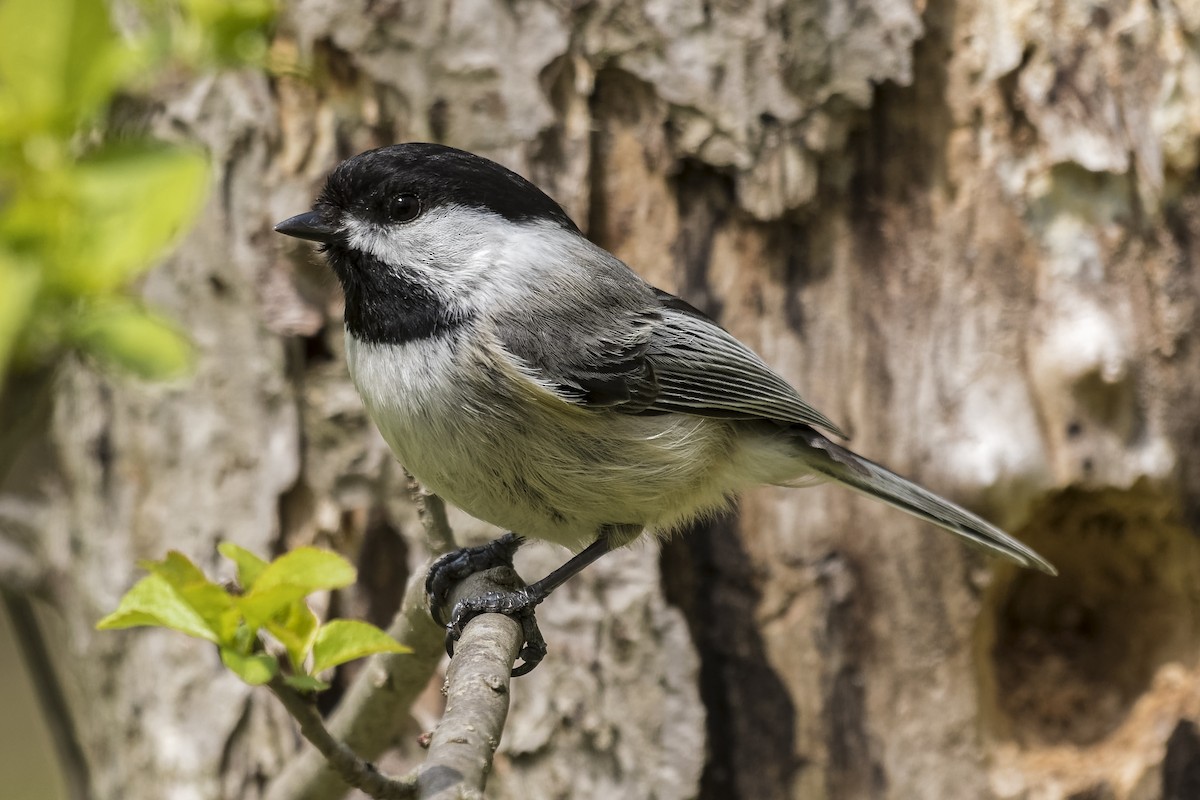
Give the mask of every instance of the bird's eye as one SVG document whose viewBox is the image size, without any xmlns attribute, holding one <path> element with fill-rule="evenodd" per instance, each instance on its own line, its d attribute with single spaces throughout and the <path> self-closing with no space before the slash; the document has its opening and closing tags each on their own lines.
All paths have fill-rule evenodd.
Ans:
<svg viewBox="0 0 1200 800">
<path fill-rule="evenodd" d="M 389 221 L 399 223 L 410 221 L 418 216 L 421 210 L 419 198 L 414 195 L 398 195 L 390 200 L 387 210 Z"/>
</svg>

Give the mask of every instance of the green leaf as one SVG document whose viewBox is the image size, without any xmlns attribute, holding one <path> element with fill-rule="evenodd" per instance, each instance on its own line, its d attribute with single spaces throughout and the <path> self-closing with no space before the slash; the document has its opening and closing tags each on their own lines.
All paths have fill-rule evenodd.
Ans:
<svg viewBox="0 0 1200 800">
<path fill-rule="evenodd" d="M 204 620 L 207 627 L 217 635 L 217 640 L 222 644 L 228 645 L 234 638 L 239 621 L 239 615 L 231 595 L 221 586 L 209 580 L 199 568 L 180 552 L 171 550 L 162 562 L 141 562 L 140 566 L 166 581 L 185 602 Z"/>
<path fill-rule="evenodd" d="M 338 589 L 353 584 L 356 579 L 356 570 L 345 558 L 331 551 L 310 547 L 300 547 L 281 556 L 269 564 L 258 577 L 253 591 L 267 591 L 280 586 L 289 586 L 304 590 L 304 596 L 320 590 Z"/>
<path fill-rule="evenodd" d="M 131 305 L 109 305 L 104 307 L 85 311 L 75 324 L 71 336 L 77 346 L 100 359 L 125 369 L 143 378 L 163 378 L 181 375 L 189 369 L 194 359 L 194 351 L 187 339 L 171 324 L 162 318 Z"/>
<path fill-rule="evenodd" d="M 264 587 L 256 583 L 255 588 L 248 593 L 236 599 L 236 603 L 247 624 L 255 629 L 264 627 L 278 616 L 286 614 L 290 605 L 303 600 L 307 593 L 302 587 L 286 584 Z"/>
<path fill-rule="evenodd" d="M 231 641 L 223 642 L 223 646 L 229 647 L 241 654 L 250 654 L 259 643 L 258 634 L 258 629 L 241 623 L 236 629 Z"/>
<path fill-rule="evenodd" d="M 313 676 L 307 675 L 287 675 L 284 679 L 286 684 L 302 692 L 317 692 L 327 690 L 331 685 Z"/>
<path fill-rule="evenodd" d="M 223 663 L 246 683 L 255 686 L 264 684 L 270 681 L 279 671 L 279 665 L 277 659 L 267 654 L 259 654 L 245 655 L 233 649 L 222 647 L 220 652 Z"/>
<path fill-rule="evenodd" d="M 20 333 L 23 326 L 32 313 L 40 282 L 39 272 L 34 264 L 0 250 L 0 389 Z"/>
<path fill-rule="evenodd" d="M 197 151 L 147 142 L 110 148 L 77 163 L 72 170 L 71 182 L 76 204 L 74 224 L 68 227 L 57 247 L 56 283 L 78 294 L 108 293 L 125 284 L 131 278 L 148 269 L 163 252 L 191 224 L 205 199 L 208 179 L 207 159 Z"/>
<path fill-rule="evenodd" d="M 412 651 L 375 626 L 358 620 L 332 620 L 319 628 L 313 650 L 313 663 L 312 670 L 314 674 L 343 663 L 377 653 L 406 653 Z"/>
<path fill-rule="evenodd" d="M 285 611 L 290 605 L 319 590 L 342 588 L 353 583 L 357 575 L 352 565 L 341 556 L 330 551 L 309 547 L 302 547 L 285 554 L 269 564 L 256 578 L 253 588 L 237 601 L 249 624 L 261 626 Z"/>
<path fill-rule="evenodd" d="M 313 644 L 320 622 L 304 600 L 298 599 L 289 604 L 282 612 L 266 622 L 265 629 L 285 646 L 294 669 L 303 672 L 306 657 Z"/>
<path fill-rule="evenodd" d="M 138 582 L 123 596 L 117 610 L 97 622 L 97 629 L 110 630 L 142 626 L 153 626 L 169 628 L 194 637 L 214 642 L 218 641 L 217 633 L 162 575 L 151 574 Z"/>
<path fill-rule="evenodd" d="M 252 589 L 257 578 L 268 565 L 268 562 L 255 554 L 231 542 L 223 542 L 218 545 L 218 552 L 234 563 L 237 569 L 238 583 L 245 592 Z"/>
<path fill-rule="evenodd" d="M 275 0 L 183 0 L 184 8 L 188 11 L 192 24 L 202 30 L 212 57 L 220 63 L 241 63 L 261 60 L 266 50 L 266 27 L 277 11 Z"/>
<path fill-rule="evenodd" d="M 124 79 L 130 75 L 137 64 L 135 51 L 124 44 L 112 29 L 103 0 L 4 0 L 0 5 L 0 139 L 20 137 L 31 132 L 51 130 L 66 136 L 81 121 L 98 111 Z"/>
<path fill-rule="evenodd" d="M 160 576 L 167 580 L 173 587 L 180 588 L 199 583 L 206 583 L 210 581 L 200 568 L 193 563 L 188 557 L 179 551 L 171 550 L 162 561 L 142 560 L 138 562 L 138 566 L 147 571 Z"/>
</svg>

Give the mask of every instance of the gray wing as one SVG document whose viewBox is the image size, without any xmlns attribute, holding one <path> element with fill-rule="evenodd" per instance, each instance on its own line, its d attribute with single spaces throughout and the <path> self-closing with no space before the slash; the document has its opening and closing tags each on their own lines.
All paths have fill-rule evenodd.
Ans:
<svg viewBox="0 0 1200 800">
<path fill-rule="evenodd" d="M 652 340 L 651 328 L 661 320 L 656 310 L 631 314 L 613 329 L 622 331 L 608 336 L 598 335 L 593 332 L 558 330 L 557 335 L 568 348 L 560 348 L 568 353 L 553 360 L 524 358 L 527 363 L 532 363 L 539 377 L 551 380 L 559 396 L 568 401 L 591 408 L 608 408 L 628 413 L 639 413 L 650 407 L 660 392 L 653 365 L 648 356 Z"/>
<path fill-rule="evenodd" d="M 655 289 L 662 309 L 662 321 L 653 330 L 646 354 L 659 384 L 659 392 L 647 410 L 666 411 L 732 418 L 759 418 L 790 423 L 799 423 L 823 428 L 845 438 L 845 433 L 823 414 L 804 401 L 790 385 L 767 366 L 760 357 L 705 315 L 680 299 Z"/>
<path fill-rule="evenodd" d="M 697 309 L 670 294 L 656 289 L 650 302 L 621 308 L 597 307 L 590 327 L 578 328 L 568 323 L 555 330 L 567 346 L 553 348 L 554 357 L 548 359 L 546 346 L 534 347 L 527 332 L 502 335 L 502 344 L 544 380 L 550 382 L 563 399 L 588 407 L 630 414 L 680 413 L 735 419 L 762 419 L 821 427 L 845 438 L 845 434 L 821 413 L 805 402 L 787 382 L 773 372 L 757 355 Z"/>
</svg>

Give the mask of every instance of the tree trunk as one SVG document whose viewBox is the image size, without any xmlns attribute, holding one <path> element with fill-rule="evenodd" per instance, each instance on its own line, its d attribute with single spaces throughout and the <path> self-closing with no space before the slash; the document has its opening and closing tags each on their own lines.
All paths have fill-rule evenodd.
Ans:
<svg viewBox="0 0 1200 800">
<path fill-rule="evenodd" d="M 854 449 L 986 514 L 1053 560 L 1062 577 L 1022 572 L 965 550 L 949 536 L 835 487 L 755 490 L 731 513 L 659 546 L 642 543 L 602 559 L 539 610 L 551 655 L 531 676 L 514 680 L 511 712 L 488 792 L 493 798 L 979 798 L 1179 800 L 1200 796 L 1200 422 L 1196 409 L 1200 280 L 1200 14 L 1192 4 L 1134 0 L 1080 4 L 873 0 L 856 3 L 494 0 L 440 3 L 299 0 L 285 9 L 274 51 L 312 65 L 309 77 L 239 73 L 173 87 L 143 118 L 157 131 L 200 141 L 212 150 L 217 186 L 199 227 L 145 286 L 145 296 L 183 322 L 202 351 L 196 374 L 176 385 L 139 385 L 68 364 L 52 381 L 44 416 L 8 417 L 26 432 L 5 480 L 2 576 L 39 603 L 39 617 L 92 797 L 255 798 L 299 744 L 268 693 L 251 691 L 223 671 L 212 648 L 159 632 L 94 633 L 92 625 L 136 578 L 135 562 L 177 547 L 213 570 L 220 539 L 265 553 L 307 542 L 330 543 L 361 559 L 361 584 L 332 604 L 386 623 L 411 572 L 426 556 L 401 472 L 365 417 L 344 370 L 339 293 L 312 248 L 270 234 L 271 223 L 307 209 L 326 171 L 347 155 L 399 140 L 438 140 L 500 160 L 546 188 L 590 235 L 650 280 L 714 315 L 852 435 Z M 565 553 L 542 544 L 517 565 L 530 580 L 557 564 Z M 408 734 L 385 764 L 399 768 L 421 757 Z M 437 702 L 425 700 L 411 733 L 436 721 Z M 463 539 L 486 534 L 482 525 L 457 517 Z"/>
</svg>

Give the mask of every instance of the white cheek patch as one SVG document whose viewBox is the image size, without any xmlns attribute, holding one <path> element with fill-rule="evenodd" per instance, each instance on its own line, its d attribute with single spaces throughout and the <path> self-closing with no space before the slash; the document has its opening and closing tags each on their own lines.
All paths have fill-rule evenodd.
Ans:
<svg viewBox="0 0 1200 800">
<path fill-rule="evenodd" d="M 498 245 L 507 235 L 507 222 L 491 213 L 458 206 L 448 206 L 430 210 L 410 222 L 381 225 L 347 216 L 344 222 L 348 245 L 370 255 L 407 279 L 417 281 L 442 295 L 446 300 L 460 306 L 467 305 L 482 283 L 489 267 L 493 264 Z"/>
<path fill-rule="evenodd" d="M 579 234 L 554 222 L 542 220 L 516 222 L 474 207 L 451 205 L 429 209 L 410 222 L 382 225 L 347 215 L 343 224 L 349 246 L 373 256 L 381 268 L 391 269 L 398 279 L 420 284 L 436 294 L 442 303 L 468 316 L 497 307 L 527 306 L 531 295 L 550 293 L 571 303 L 578 293 L 577 281 L 586 279 L 599 251 Z"/>
<path fill-rule="evenodd" d="M 412 257 L 411 248 L 403 237 L 399 237 L 385 228 L 376 224 L 359 220 L 348 216 L 344 224 L 349 247 L 364 252 L 390 267 L 415 268 L 424 268 L 419 260 Z"/>
</svg>

